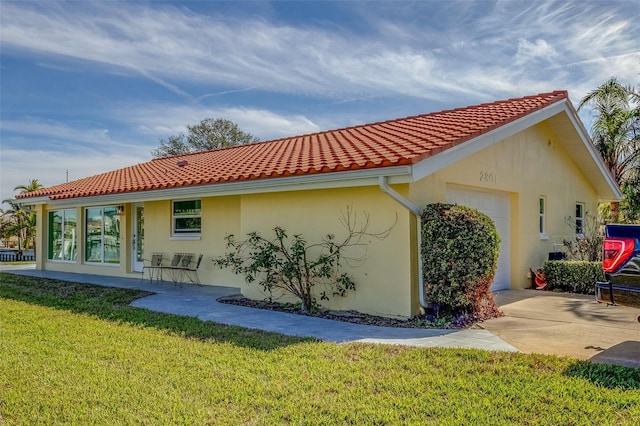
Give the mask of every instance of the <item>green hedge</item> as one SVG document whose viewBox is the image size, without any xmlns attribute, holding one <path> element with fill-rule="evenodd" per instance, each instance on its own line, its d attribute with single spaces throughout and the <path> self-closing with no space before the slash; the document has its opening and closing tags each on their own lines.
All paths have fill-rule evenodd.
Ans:
<svg viewBox="0 0 640 426">
<path fill-rule="evenodd" d="M 476 319 L 482 320 L 500 315 L 489 289 L 495 275 L 499 250 L 499 236 L 492 220 L 481 212 L 462 206 L 438 203 L 427 205 L 422 214 L 422 260 L 426 300 L 436 304 L 436 316 L 449 315 L 470 314 Z"/>
<path fill-rule="evenodd" d="M 595 285 L 596 281 L 604 281 L 604 275 L 601 262 L 579 261 L 547 261 L 544 265 L 543 269 L 548 285 L 548 290 L 557 290 L 585 294 L 594 294 Z"/>
</svg>

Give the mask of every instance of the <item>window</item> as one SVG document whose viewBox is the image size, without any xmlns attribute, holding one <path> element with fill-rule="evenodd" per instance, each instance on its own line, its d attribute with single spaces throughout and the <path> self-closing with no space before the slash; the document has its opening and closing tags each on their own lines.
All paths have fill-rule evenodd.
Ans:
<svg viewBox="0 0 640 426">
<path fill-rule="evenodd" d="M 173 201 L 172 218 L 172 234 L 175 236 L 199 236 L 201 232 L 201 200 L 191 200 L 187 201 Z"/>
<path fill-rule="evenodd" d="M 541 239 L 547 239 L 546 232 L 546 197 L 542 195 L 539 199 L 539 231 Z"/>
<path fill-rule="evenodd" d="M 584 204 L 582 203 L 576 203 L 575 208 L 575 221 L 576 235 L 579 236 L 583 236 L 584 234 Z"/>
<path fill-rule="evenodd" d="M 76 227 L 77 223 L 76 216 L 76 212 L 74 209 L 51 211 L 48 214 L 48 259 L 52 260 L 75 261 L 77 257 L 76 232 Z"/>
<path fill-rule="evenodd" d="M 91 263 L 97 263 L 120 264 L 120 217 L 118 214 L 116 205 L 108 207 L 95 207 L 86 209 L 85 231 L 85 261 Z"/>
</svg>

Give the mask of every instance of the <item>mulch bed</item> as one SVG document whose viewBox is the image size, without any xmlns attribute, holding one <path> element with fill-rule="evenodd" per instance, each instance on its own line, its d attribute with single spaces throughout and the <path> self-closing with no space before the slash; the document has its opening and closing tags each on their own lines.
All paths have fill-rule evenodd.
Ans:
<svg viewBox="0 0 640 426">
<path fill-rule="evenodd" d="M 310 313 L 301 310 L 299 306 L 295 304 L 253 300 L 238 295 L 218 298 L 218 302 L 254 308 L 290 313 L 299 315 L 316 317 L 339 321 L 359 324 L 389 327 L 408 328 L 465 328 L 463 327 L 457 327 L 450 323 L 444 324 L 440 323 L 436 324 L 425 316 L 421 317 L 417 316 L 410 319 L 398 319 L 366 314 L 355 311 L 334 311 L 321 309 L 319 308 Z"/>
</svg>

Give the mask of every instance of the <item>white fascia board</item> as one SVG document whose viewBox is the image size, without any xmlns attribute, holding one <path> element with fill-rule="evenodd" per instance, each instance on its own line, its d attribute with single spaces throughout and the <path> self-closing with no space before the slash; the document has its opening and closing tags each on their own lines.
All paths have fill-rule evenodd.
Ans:
<svg viewBox="0 0 640 426">
<path fill-rule="evenodd" d="M 15 199 L 16 202 L 27 205 L 39 205 L 46 204 L 50 202 L 50 200 L 48 196 L 40 196 L 42 197 L 24 198 Z"/>
<path fill-rule="evenodd" d="M 53 206 L 86 206 L 177 199 L 224 196 L 276 192 L 368 186 L 378 186 L 378 176 L 385 176 L 389 178 L 389 182 L 394 184 L 407 183 L 411 182 L 411 166 L 395 166 L 360 170 L 266 179 L 195 186 L 143 191 L 128 193 L 54 200 L 46 199 L 46 203 Z"/>
<path fill-rule="evenodd" d="M 531 113 L 514 121 L 501 126 L 500 127 L 447 150 L 432 157 L 430 157 L 414 165 L 412 177 L 413 181 L 417 181 L 438 171 L 450 165 L 497 143 L 515 134 L 541 122 L 557 114 L 565 109 L 565 101 L 559 101 L 540 110 Z"/>
<path fill-rule="evenodd" d="M 597 166 L 600 172 L 609 186 L 612 192 L 617 198 L 616 200 L 602 200 L 605 201 L 618 201 L 623 198 L 623 194 L 609 171 L 606 167 L 599 152 L 598 152 L 582 122 L 579 118 L 575 109 L 567 104 L 565 107 L 567 114 L 577 133 L 594 162 Z"/>
</svg>

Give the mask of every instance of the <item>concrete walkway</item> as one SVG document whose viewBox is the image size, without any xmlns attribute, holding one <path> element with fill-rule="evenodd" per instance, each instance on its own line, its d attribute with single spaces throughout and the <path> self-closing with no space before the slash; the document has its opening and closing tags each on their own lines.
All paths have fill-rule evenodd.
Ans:
<svg viewBox="0 0 640 426">
<path fill-rule="evenodd" d="M 199 317 L 204 320 L 291 335 L 313 337 L 327 341 L 338 342 L 357 342 L 380 343 L 425 347 L 475 348 L 493 351 L 519 351 L 488 330 L 478 329 L 467 329 L 461 330 L 397 328 L 362 325 L 285 313 L 219 303 L 218 297 L 239 294 L 239 289 L 231 287 L 185 285 L 181 287 L 168 283 L 151 284 L 148 280 L 143 281 L 139 279 L 35 270 L 33 266 L 20 268 L 10 265 L 0 267 L 3 272 L 115 287 L 145 290 L 156 294 L 133 301 L 134 306 L 162 312 Z"/>
</svg>

